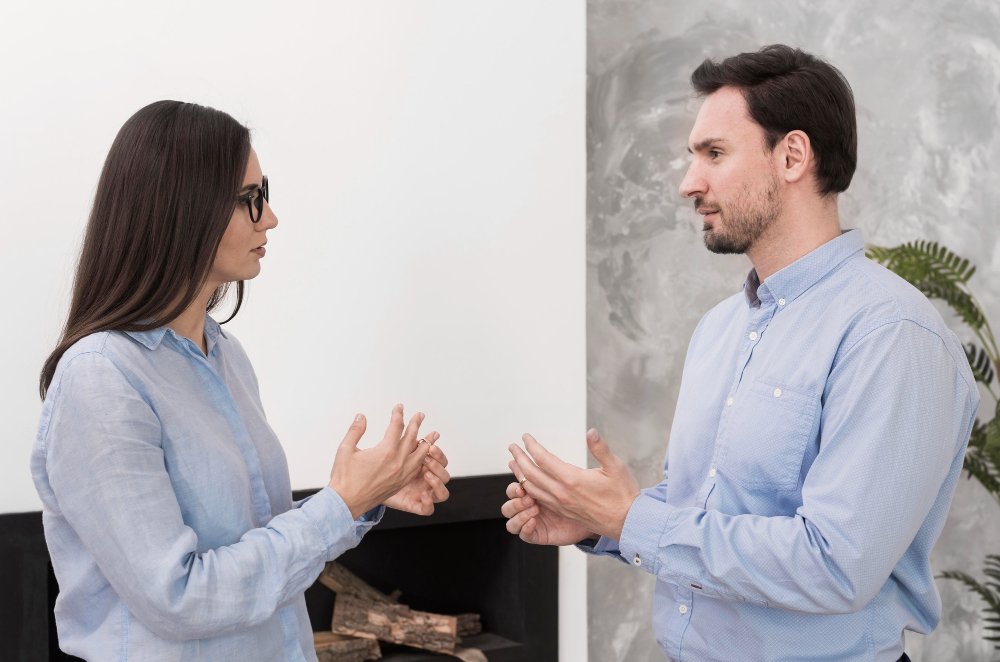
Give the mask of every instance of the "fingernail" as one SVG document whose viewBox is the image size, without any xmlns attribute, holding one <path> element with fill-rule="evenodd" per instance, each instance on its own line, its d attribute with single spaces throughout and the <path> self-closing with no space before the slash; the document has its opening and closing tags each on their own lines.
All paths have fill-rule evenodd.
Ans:
<svg viewBox="0 0 1000 662">
<path fill-rule="evenodd" d="M 425 414 L 421 412 L 418 412 L 417 417 L 418 415 L 418 420 L 422 422 L 424 420 L 425 416 Z"/>
<path fill-rule="evenodd" d="M 587 439 L 592 442 L 596 442 L 599 438 L 599 434 L 596 428 L 591 428 L 587 433 Z"/>
<path fill-rule="evenodd" d="M 361 422 L 363 419 L 363 415 L 360 413 L 358 413 L 355 417 L 354 421 L 357 422 Z"/>
</svg>

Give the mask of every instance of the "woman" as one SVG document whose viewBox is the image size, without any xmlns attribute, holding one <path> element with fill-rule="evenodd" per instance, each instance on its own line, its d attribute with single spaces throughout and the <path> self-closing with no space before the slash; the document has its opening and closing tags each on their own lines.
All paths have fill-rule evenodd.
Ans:
<svg viewBox="0 0 1000 662">
<path fill-rule="evenodd" d="M 448 496 L 446 458 L 434 445 L 437 432 L 417 440 L 423 414 L 414 415 L 404 428 L 402 405 L 395 406 L 383 441 L 368 450 L 356 449 L 367 422 L 359 413 L 337 451 L 328 486 L 305 501 L 293 504 L 285 456 L 261 408 L 256 376 L 239 342 L 207 314 L 222 300 L 230 283 L 236 283 L 236 315 L 242 301 L 243 281 L 258 275 L 268 233 L 278 222 L 268 203 L 268 183 L 250 143 L 248 130 L 225 113 L 192 104 L 161 100 L 140 110 L 124 124 L 112 146 L 101 175 L 80 258 L 69 316 L 63 337 L 41 371 L 43 410 L 32 462 L 33 478 L 42 500 L 45 533 L 60 591 L 55 610 L 61 649 L 89 660 L 315 660 L 303 593 L 329 561 L 354 546 L 381 517 L 381 504 L 425 515 Z"/>
</svg>

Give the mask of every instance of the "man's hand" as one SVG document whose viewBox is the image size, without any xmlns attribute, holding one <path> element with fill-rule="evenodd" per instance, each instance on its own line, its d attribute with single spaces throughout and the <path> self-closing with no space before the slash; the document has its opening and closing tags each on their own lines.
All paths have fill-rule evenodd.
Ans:
<svg viewBox="0 0 1000 662">
<path fill-rule="evenodd" d="M 514 444 L 509 447 L 517 467 L 514 475 L 521 475 L 526 479 L 522 487 L 542 508 L 539 513 L 548 511 L 565 519 L 573 520 L 587 530 L 616 540 L 620 539 L 625 520 L 631 505 L 640 492 L 637 482 L 624 462 L 613 454 L 596 430 L 592 429 L 587 432 L 588 450 L 601 466 L 594 469 L 583 469 L 564 462 L 548 451 L 528 433 L 523 436 L 525 450 Z M 548 521 L 554 524 L 557 520 L 550 517 Z"/>
<path fill-rule="evenodd" d="M 426 442 L 433 445 L 424 459 L 425 469 L 424 473 L 413 478 L 397 492 L 388 498 L 383 505 L 398 510 L 426 516 L 434 513 L 434 504 L 447 500 L 450 494 L 446 486 L 451 477 L 446 468 L 448 459 L 441 449 L 434 445 L 440 436 L 436 431 L 426 435 Z"/>
<path fill-rule="evenodd" d="M 556 514 L 547 508 L 539 505 L 528 495 L 518 482 L 514 482 L 507 486 L 506 494 L 509 500 L 502 505 L 501 512 L 508 519 L 506 527 L 509 532 L 519 536 L 524 542 L 545 545 L 562 545 L 575 544 L 587 538 L 597 537 L 576 521 Z M 514 462 L 510 462 L 512 470 L 514 470 Z"/>
</svg>

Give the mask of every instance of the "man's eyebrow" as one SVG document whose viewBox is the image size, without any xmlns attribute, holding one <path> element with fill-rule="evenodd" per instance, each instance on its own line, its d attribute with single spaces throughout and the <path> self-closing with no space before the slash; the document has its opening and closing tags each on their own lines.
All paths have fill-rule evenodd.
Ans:
<svg viewBox="0 0 1000 662">
<path fill-rule="evenodd" d="M 689 153 L 699 152 L 704 150 L 715 144 L 722 144 L 726 143 L 726 139 L 710 137 L 703 140 L 696 144 L 693 149 L 689 146 L 687 149 Z"/>
</svg>

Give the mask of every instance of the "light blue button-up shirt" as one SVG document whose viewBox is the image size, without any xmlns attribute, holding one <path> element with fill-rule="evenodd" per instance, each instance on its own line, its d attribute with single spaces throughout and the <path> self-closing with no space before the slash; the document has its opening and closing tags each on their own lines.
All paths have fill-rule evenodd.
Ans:
<svg viewBox="0 0 1000 662">
<path fill-rule="evenodd" d="M 381 508 L 354 522 L 343 500 L 329 486 L 303 502 L 293 504 L 285 455 L 265 418 L 253 369 L 240 344 L 209 317 L 206 322 L 207 357 L 194 343 L 166 328 L 140 333 L 101 332 L 82 339 L 62 356 L 44 404 L 32 461 L 33 478 L 42 501 L 45 534 L 60 591 L 54 611 L 62 650 L 89 660 L 139 660 L 143 662 L 218 661 L 262 662 L 316 660 L 303 594 L 328 562 L 354 546 L 381 515 Z"/>
<path fill-rule="evenodd" d="M 961 345 L 931 304 L 912 286 L 864 256 L 862 232 L 852 229 L 759 283 L 752 271 L 742 292 L 714 307 L 699 323 L 688 350 L 662 481 L 639 496 L 630 509 L 619 544 L 602 538 L 591 551 L 613 555 L 656 576 L 653 629 L 664 653 L 675 660 L 756 660 L 896 661 L 902 654 L 904 628 L 926 634 L 938 624 L 941 606 L 928 556 L 945 522 L 980 397 Z"/>
</svg>

